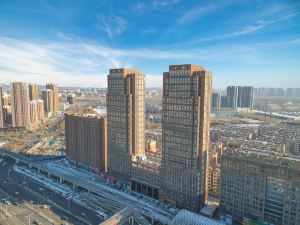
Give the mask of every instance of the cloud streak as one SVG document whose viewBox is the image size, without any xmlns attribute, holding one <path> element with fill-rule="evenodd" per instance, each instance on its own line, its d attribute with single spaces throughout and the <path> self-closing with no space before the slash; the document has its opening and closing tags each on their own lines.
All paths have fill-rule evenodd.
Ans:
<svg viewBox="0 0 300 225">
<path fill-rule="evenodd" d="M 256 65 L 276 63 L 276 53 L 281 57 L 280 48 L 276 48 L 276 51 L 270 51 L 275 46 L 279 46 L 286 51 L 286 49 L 292 49 L 300 46 L 299 38 L 278 42 L 258 43 L 250 45 L 229 45 L 209 47 L 200 47 L 187 50 L 183 49 L 174 51 L 148 48 L 118 49 L 110 48 L 100 44 L 87 41 L 81 41 L 74 39 L 70 41 L 45 43 L 33 43 L 4 37 L 0 37 L 0 78 L 1 82 L 7 83 L 15 81 L 34 82 L 44 83 L 49 82 L 56 82 L 63 86 L 85 86 L 106 87 L 106 76 L 109 68 L 126 67 L 132 67 L 140 70 L 148 76 L 147 86 L 151 87 L 156 86 L 161 86 L 161 76 L 163 69 L 157 64 L 163 64 L 166 69 L 168 64 L 183 63 L 194 63 L 206 65 L 217 65 L 221 63 Z M 148 65 L 143 64 L 148 61 Z"/>
</svg>

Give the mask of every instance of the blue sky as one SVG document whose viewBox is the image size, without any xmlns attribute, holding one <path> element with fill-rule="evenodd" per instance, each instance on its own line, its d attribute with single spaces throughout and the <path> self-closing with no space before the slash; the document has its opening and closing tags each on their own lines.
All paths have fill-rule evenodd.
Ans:
<svg viewBox="0 0 300 225">
<path fill-rule="evenodd" d="M 0 0 L 0 83 L 8 83 L 13 81 L 36 82 L 42 84 L 49 81 L 56 82 L 61 86 L 83 86 L 106 87 L 106 76 L 109 68 L 126 67 L 138 69 L 147 76 L 147 87 L 162 87 L 162 73 L 168 70 L 168 65 L 190 63 L 201 65 L 214 73 L 214 88 L 222 88 L 230 84 L 276 87 L 300 87 L 300 0 L 225 0 L 221 1 L 203 0 L 105 0 Z"/>
</svg>

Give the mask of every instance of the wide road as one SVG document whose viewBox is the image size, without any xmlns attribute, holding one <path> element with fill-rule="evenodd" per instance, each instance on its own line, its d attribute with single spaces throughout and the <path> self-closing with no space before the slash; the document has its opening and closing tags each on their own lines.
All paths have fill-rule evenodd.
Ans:
<svg viewBox="0 0 300 225">
<path fill-rule="evenodd" d="M 77 204 L 59 195 L 38 182 L 13 171 L 13 163 L 8 160 L 3 161 L 0 157 L 0 198 L 2 199 L 9 198 L 7 199 L 11 204 L 9 205 L 5 204 L 5 200 L 1 201 L 0 208 L 0 224 L 11 225 L 25 224 L 39 222 L 44 225 L 53 224 L 75 224 L 73 225 L 85 224 L 96 225 L 101 223 L 102 219 L 94 213 L 95 212 Z M 8 215 L 6 215 L 6 205 L 7 207 Z M 30 216 L 30 222 L 29 219 L 29 214 Z"/>
</svg>

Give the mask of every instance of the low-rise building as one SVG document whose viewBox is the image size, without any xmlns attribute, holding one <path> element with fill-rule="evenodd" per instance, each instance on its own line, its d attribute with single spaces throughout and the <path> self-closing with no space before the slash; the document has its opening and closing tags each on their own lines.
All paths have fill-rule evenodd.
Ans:
<svg viewBox="0 0 300 225">
<path fill-rule="evenodd" d="M 107 168 L 107 121 L 106 117 L 94 115 L 70 114 L 65 114 L 65 126 L 66 148 L 66 152 L 68 156 L 72 161 L 89 166 L 100 171 L 106 172 Z"/>
<path fill-rule="evenodd" d="M 271 151 L 252 149 L 242 150 L 226 150 L 221 157 L 221 181 L 220 204 L 220 211 L 223 217 L 232 217 L 233 224 L 240 224 L 244 221 L 249 221 L 264 222 L 268 224 L 283 225 L 295 225 L 300 224 L 300 158 L 288 157 Z"/>
</svg>

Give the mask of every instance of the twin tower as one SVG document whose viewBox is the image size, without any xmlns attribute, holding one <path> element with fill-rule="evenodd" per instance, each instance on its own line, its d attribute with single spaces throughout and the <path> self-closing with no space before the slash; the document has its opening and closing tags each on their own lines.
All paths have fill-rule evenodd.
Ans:
<svg viewBox="0 0 300 225">
<path fill-rule="evenodd" d="M 211 72 L 205 71 L 203 67 L 189 64 L 183 65 L 170 65 L 168 72 L 163 73 L 163 95 L 162 118 L 162 157 L 159 172 L 159 198 L 190 210 L 197 211 L 205 204 L 207 197 L 207 170 L 208 154 L 210 142 L 210 107 L 212 84 L 212 76 Z M 108 173 L 120 177 L 131 179 L 133 169 L 132 164 L 141 156 L 145 155 L 145 76 L 137 70 L 123 69 L 110 69 L 108 77 L 107 110 L 108 154 Z"/>
</svg>

